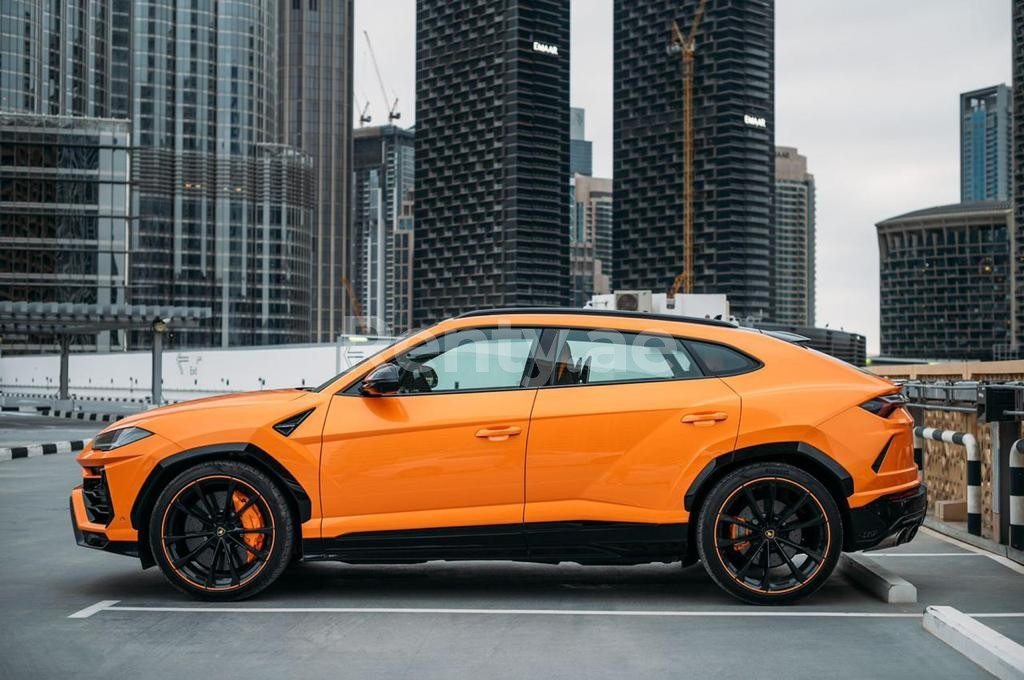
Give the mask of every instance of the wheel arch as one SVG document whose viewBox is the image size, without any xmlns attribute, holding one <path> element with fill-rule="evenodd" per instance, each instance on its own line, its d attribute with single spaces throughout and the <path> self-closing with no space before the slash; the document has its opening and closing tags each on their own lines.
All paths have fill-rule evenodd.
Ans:
<svg viewBox="0 0 1024 680">
<path fill-rule="evenodd" d="M 301 524 L 311 518 L 311 500 L 305 489 L 283 465 L 262 449 L 250 443 L 239 442 L 204 446 L 179 452 L 158 462 L 148 476 L 136 497 L 130 514 L 131 524 L 138 532 L 138 550 L 143 569 L 155 565 L 148 541 L 148 517 L 160 493 L 173 478 L 187 468 L 198 463 L 220 460 L 230 460 L 248 463 L 265 473 L 280 486 L 296 520 L 296 535 L 301 536 Z"/>
<path fill-rule="evenodd" d="M 838 505 L 842 519 L 845 536 L 850 525 L 850 512 L 848 497 L 854 493 L 854 480 L 845 468 L 831 457 L 815 447 L 804 442 L 778 442 L 748 447 L 720 455 L 706 464 L 693 480 L 684 496 L 684 508 L 690 513 L 688 551 L 688 561 L 695 558 L 695 534 L 698 514 L 707 495 L 717 482 L 730 472 L 751 462 L 773 461 L 787 463 L 799 468 L 818 479 L 830 492 Z"/>
</svg>

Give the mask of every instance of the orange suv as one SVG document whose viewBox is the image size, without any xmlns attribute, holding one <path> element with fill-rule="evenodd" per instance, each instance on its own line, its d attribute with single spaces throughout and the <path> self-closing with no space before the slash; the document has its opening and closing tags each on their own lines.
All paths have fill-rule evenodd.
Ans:
<svg viewBox="0 0 1024 680">
<path fill-rule="evenodd" d="M 894 384 L 812 350 L 766 334 L 716 321 L 588 310 L 512 309 L 466 314 L 413 334 L 314 389 L 285 389 L 202 399 L 140 413 L 109 426 L 79 457 L 84 482 L 71 492 L 71 516 L 78 544 L 140 558 L 143 568 L 156 564 L 178 590 L 210 600 L 239 600 L 265 589 L 294 560 L 333 560 L 352 563 L 412 563 L 433 560 L 515 560 L 550 563 L 625 564 L 700 560 L 717 584 L 742 600 L 762 604 L 786 603 L 815 591 L 828 578 L 841 553 L 909 541 L 922 523 L 927 501 L 913 456 L 911 419 Z"/>
</svg>

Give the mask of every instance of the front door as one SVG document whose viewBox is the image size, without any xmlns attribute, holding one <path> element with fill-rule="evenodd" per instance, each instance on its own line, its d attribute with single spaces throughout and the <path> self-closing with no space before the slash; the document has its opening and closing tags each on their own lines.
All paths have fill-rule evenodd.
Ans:
<svg viewBox="0 0 1024 680">
<path fill-rule="evenodd" d="M 402 388 L 392 396 L 366 397 L 351 389 L 332 398 L 323 433 L 321 488 L 323 512 L 322 534 L 327 552 L 365 549 L 378 551 L 391 546 L 414 557 L 422 546 L 444 547 L 450 555 L 454 546 L 488 545 L 485 536 L 496 532 L 520 544 L 524 494 L 525 450 L 536 389 L 525 387 L 527 370 L 541 335 L 539 329 L 462 329 L 428 341 L 395 358 L 402 377 Z"/>
</svg>

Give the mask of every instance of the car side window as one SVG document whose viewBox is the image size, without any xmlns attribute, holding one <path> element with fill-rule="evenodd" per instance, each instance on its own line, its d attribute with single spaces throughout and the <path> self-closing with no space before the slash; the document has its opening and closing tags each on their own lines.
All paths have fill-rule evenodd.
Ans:
<svg viewBox="0 0 1024 680">
<path fill-rule="evenodd" d="M 697 356 L 709 374 L 717 376 L 723 376 L 736 375 L 754 370 L 761 365 L 743 353 L 723 345 L 698 341 L 688 341 L 688 345 Z"/>
<path fill-rule="evenodd" d="M 400 394 L 446 392 L 519 388 L 541 334 L 540 329 L 524 328 L 487 328 L 460 330 L 428 341 L 410 350 L 394 360 L 401 370 L 401 383 Z"/>
<path fill-rule="evenodd" d="M 681 341 L 673 337 L 642 333 L 627 333 L 611 330 L 589 330 L 574 329 L 560 331 L 560 336 L 555 345 L 555 357 L 552 381 L 555 385 L 589 384 L 681 379 L 701 377 L 701 371 Z"/>
</svg>

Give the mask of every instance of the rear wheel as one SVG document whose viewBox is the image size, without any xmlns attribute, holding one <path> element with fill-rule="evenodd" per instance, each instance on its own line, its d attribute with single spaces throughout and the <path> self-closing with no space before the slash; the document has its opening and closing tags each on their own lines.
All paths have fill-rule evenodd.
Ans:
<svg viewBox="0 0 1024 680">
<path fill-rule="evenodd" d="M 210 600 L 240 600 L 256 594 L 277 579 L 289 562 L 294 547 L 295 533 L 290 507 L 277 485 L 263 472 L 247 464 L 231 461 L 214 461 L 199 464 L 183 472 L 170 482 L 157 499 L 150 519 L 149 537 L 152 553 L 164 574 L 173 585 L 187 594 Z"/>
<path fill-rule="evenodd" d="M 698 548 L 707 572 L 718 585 L 741 600 L 756 604 L 786 604 L 813 593 L 828 579 L 838 560 L 843 542 L 841 518 L 837 504 L 828 489 L 807 472 L 788 464 L 767 462 L 748 465 L 727 475 L 714 486 L 702 507 L 698 521 Z"/>
</svg>

